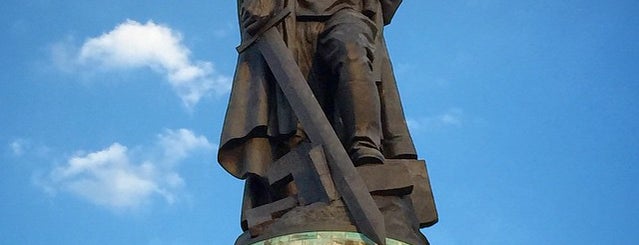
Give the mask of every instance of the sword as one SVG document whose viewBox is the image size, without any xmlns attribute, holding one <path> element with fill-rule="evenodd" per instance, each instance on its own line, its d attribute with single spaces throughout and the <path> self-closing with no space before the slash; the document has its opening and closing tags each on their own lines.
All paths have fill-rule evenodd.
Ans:
<svg viewBox="0 0 639 245">
<path fill-rule="evenodd" d="M 355 167 L 307 83 L 294 58 L 292 53 L 285 44 L 280 33 L 274 26 L 292 13 L 288 7 L 269 21 L 253 38 L 248 40 L 239 47 L 237 51 L 242 51 L 252 45 L 256 45 L 268 64 L 278 84 L 282 90 L 299 120 L 310 140 L 323 146 L 332 177 L 338 192 L 342 197 L 354 220 L 356 226 L 360 232 L 378 244 L 385 245 L 386 231 L 383 216 L 369 192 L 364 181 L 358 173 Z"/>
</svg>

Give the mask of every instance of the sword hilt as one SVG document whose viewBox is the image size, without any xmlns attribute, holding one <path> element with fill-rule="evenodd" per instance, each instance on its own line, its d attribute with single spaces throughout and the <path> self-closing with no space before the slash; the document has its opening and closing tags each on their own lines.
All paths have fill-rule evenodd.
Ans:
<svg viewBox="0 0 639 245">
<path fill-rule="evenodd" d="M 281 22 L 293 12 L 289 7 L 284 7 L 281 11 L 267 22 L 253 35 L 248 39 L 243 41 L 236 49 L 238 53 L 241 53 L 256 42 L 257 40 L 261 38 L 264 33 L 276 25 Z"/>
</svg>

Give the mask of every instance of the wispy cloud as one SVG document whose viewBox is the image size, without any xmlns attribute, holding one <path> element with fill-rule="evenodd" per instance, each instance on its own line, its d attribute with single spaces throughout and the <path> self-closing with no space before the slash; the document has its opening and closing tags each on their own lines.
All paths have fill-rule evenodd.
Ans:
<svg viewBox="0 0 639 245">
<path fill-rule="evenodd" d="M 107 71 L 148 68 L 164 76 L 187 108 L 191 108 L 198 103 L 200 99 L 210 94 L 219 94 L 228 92 L 230 88 L 230 78 L 216 71 L 212 63 L 207 61 L 195 61 L 190 58 L 191 52 L 182 42 L 182 34 L 164 25 L 157 24 L 151 21 L 144 24 L 131 20 L 127 20 L 108 32 L 96 37 L 89 38 L 78 48 L 68 44 L 69 40 L 53 45 L 52 50 L 53 60 L 59 68 L 65 71 L 76 71 L 89 69 L 97 71 Z"/>
<path fill-rule="evenodd" d="M 141 146 L 130 148 L 117 142 L 103 149 L 89 153 L 79 152 L 67 159 L 65 163 L 54 168 L 43 177 L 37 180 L 39 185 L 52 194 L 59 192 L 71 193 L 97 205 L 113 209 L 122 210 L 135 209 L 159 197 L 169 204 L 176 202 L 185 183 L 177 170 L 180 162 L 195 153 L 210 151 L 216 148 L 203 136 L 199 136 L 187 129 L 180 129 L 176 130 L 168 130 L 158 135 L 152 147 Z"/>
<path fill-rule="evenodd" d="M 12 140 L 12 141 L 8 143 L 8 147 L 10 154 L 16 157 L 22 157 L 26 155 L 38 157 L 46 157 L 50 150 L 48 147 L 40 144 L 34 143 L 29 139 L 21 138 L 17 138 Z"/>
<path fill-rule="evenodd" d="M 417 118 L 408 118 L 407 121 L 410 130 L 414 131 L 423 130 L 430 130 L 443 128 L 448 127 L 459 127 L 463 125 L 464 121 L 464 113 L 462 109 L 456 108 L 451 108 L 446 111 L 440 114 L 425 117 Z"/>
<path fill-rule="evenodd" d="M 27 142 L 23 139 L 17 139 L 9 143 L 9 147 L 13 155 L 18 156 L 20 156 L 24 154 L 26 149 L 25 150 Z"/>
<path fill-rule="evenodd" d="M 196 136 L 192 131 L 185 129 L 179 129 L 177 130 L 167 130 L 162 134 L 158 135 L 157 145 L 163 149 L 164 158 L 170 160 L 170 162 L 175 162 L 187 157 L 191 153 L 193 149 L 213 149 L 212 145 L 205 136 Z"/>
</svg>

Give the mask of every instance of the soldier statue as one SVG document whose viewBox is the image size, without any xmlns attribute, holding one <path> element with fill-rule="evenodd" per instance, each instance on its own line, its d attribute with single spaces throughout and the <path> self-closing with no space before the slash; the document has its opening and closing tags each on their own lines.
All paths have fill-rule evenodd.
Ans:
<svg viewBox="0 0 639 245">
<path fill-rule="evenodd" d="M 337 180 L 330 181 L 337 173 L 334 166 L 352 165 L 348 169 L 356 169 L 357 179 L 362 178 L 366 195 L 372 195 L 373 203 L 381 212 L 384 236 L 415 244 L 429 244 L 418 228 L 433 225 L 437 220 L 429 183 L 399 184 L 406 176 L 396 176 L 406 171 L 428 182 L 423 161 L 417 160 L 417 154 L 407 127 L 383 33 L 384 26 L 389 24 L 402 0 L 238 0 L 238 12 L 242 41 L 232 90 L 221 137 L 218 161 L 233 176 L 246 180 L 241 225 L 245 233 L 236 243 L 247 244 L 274 236 L 312 230 L 362 230 L 357 223 L 361 219 L 350 205 Z M 309 123 L 305 124 L 303 112 L 311 111 L 299 101 L 318 104 L 330 130 L 321 130 Z M 349 161 L 335 162 L 326 151 L 329 143 L 317 141 L 311 135 L 335 135 L 339 142 L 340 151 L 345 151 Z M 273 46 L 266 33 L 275 33 L 284 48 L 269 54 L 263 47 Z M 288 83 L 310 88 L 311 96 L 291 96 Z M 300 81 L 283 81 L 291 69 Z M 289 58 L 292 62 L 273 64 L 281 56 Z M 303 176 L 316 176 L 315 182 Z M 310 168 L 314 173 L 304 175 Z M 426 208 L 416 206 L 426 203 Z M 384 240 L 372 239 L 383 244 Z"/>
</svg>

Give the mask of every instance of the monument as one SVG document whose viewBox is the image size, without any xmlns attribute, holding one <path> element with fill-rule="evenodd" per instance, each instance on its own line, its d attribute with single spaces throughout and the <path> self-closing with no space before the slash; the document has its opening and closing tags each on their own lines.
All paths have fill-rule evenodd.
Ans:
<svg viewBox="0 0 639 245">
<path fill-rule="evenodd" d="M 218 161 L 230 174 L 245 181 L 245 185 L 240 224 L 244 232 L 236 241 L 237 245 L 262 244 L 429 244 L 419 229 L 433 225 L 438 220 L 425 162 L 419 160 L 406 124 L 383 33 L 384 26 L 389 24 L 402 0 L 238 0 L 238 13 L 242 40 L 235 77 L 221 137 Z"/>
</svg>

